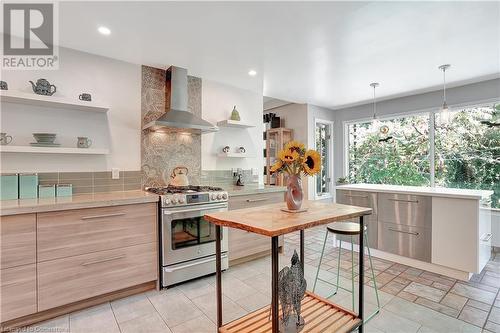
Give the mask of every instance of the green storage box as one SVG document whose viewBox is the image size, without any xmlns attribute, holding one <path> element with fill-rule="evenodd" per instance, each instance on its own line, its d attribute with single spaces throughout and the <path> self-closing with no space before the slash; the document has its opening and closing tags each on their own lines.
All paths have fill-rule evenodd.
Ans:
<svg viewBox="0 0 500 333">
<path fill-rule="evenodd" d="M 41 198 L 51 198 L 55 197 L 56 191 L 55 183 L 50 185 L 39 185 L 38 188 L 38 197 Z"/>
<path fill-rule="evenodd" d="M 3 174 L 1 175 L 0 176 L 0 200 L 7 200 L 18 199 L 19 195 L 18 188 L 19 188 L 18 179 L 18 175 L 16 174 Z"/>
<path fill-rule="evenodd" d="M 72 184 L 58 184 L 56 188 L 56 193 L 57 197 L 63 197 L 72 196 Z"/>
<path fill-rule="evenodd" d="M 38 194 L 38 175 L 35 173 L 27 173 L 23 174 L 19 174 L 19 199 L 37 198 Z"/>
</svg>

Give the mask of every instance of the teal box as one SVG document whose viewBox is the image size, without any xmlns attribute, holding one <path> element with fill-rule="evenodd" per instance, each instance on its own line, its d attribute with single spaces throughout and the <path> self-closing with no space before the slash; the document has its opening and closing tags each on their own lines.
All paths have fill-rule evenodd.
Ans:
<svg viewBox="0 0 500 333">
<path fill-rule="evenodd" d="M 0 175 L 0 200 L 7 200 L 18 199 L 19 195 L 18 188 L 19 184 L 18 183 L 18 175 L 16 174 L 2 174 L 4 175 Z"/>
<path fill-rule="evenodd" d="M 35 174 L 20 174 L 19 177 L 19 199 L 37 198 L 38 192 L 38 176 L 35 172 Z"/>
<path fill-rule="evenodd" d="M 38 197 L 41 198 L 51 198 L 55 197 L 56 192 L 56 188 L 54 184 L 50 185 L 39 185 L 38 188 Z"/>
<path fill-rule="evenodd" d="M 72 196 L 72 184 L 58 184 L 56 188 L 56 193 L 57 197 L 65 197 Z"/>
</svg>

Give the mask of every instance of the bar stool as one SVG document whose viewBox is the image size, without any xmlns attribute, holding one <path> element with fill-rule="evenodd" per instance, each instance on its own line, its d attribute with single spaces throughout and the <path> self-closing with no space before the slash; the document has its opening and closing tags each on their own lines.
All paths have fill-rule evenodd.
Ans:
<svg viewBox="0 0 500 333">
<path fill-rule="evenodd" d="M 352 295 L 352 308 L 354 312 L 355 303 L 354 302 L 355 298 L 354 281 L 354 247 L 353 236 L 359 236 L 360 232 L 360 226 L 358 223 L 350 222 L 337 222 L 327 226 L 327 230 L 324 241 L 313 287 L 313 292 L 315 291 L 316 285 L 318 280 L 335 287 L 335 291 L 330 295 L 325 298 L 329 298 L 335 295 L 340 288 L 351 293 Z M 323 258 L 328 236 L 330 233 L 338 235 L 343 235 L 350 236 L 351 250 L 351 259 L 352 263 L 351 268 L 351 290 L 350 290 L 339 285 L 340 269 L 340 261 L 342 245 L 342 240 L 339 238 L 339 248 L 337 268 L 336 284 L 319 278 L 319 274 L 321 263 Z M 380 304 L 378 292 L 370 251 L 367 234 L 367 228 L 365 225 L 363 235 L 368 252 L 369 263 L 376 296 L 377 306 L 376 310 L 367 318 L 364 321 L 365 323 L 380 311 Z"/>
</svg>

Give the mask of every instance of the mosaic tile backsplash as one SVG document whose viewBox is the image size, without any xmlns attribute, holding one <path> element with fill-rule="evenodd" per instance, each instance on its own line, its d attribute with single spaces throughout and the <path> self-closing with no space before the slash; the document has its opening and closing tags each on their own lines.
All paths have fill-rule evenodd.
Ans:
<svg viewBox="0 0 500 333">
<path fill-rule="evenodd" d="M 188 178 L 191 185 L 200 185 L 201 171 L 201 136 L 197 135 L 174 133 L 146 132 L 141 133 L 141 153 L 142 183 L 146 186 L 163 186 L 168 184 L 173 169 L 177 166 L 184 166 L 189 169 Z M 148 122 L 153 120 L 165 113 L 166 96 L 165 91 L 165 70 L 146 66 L 142 66 L 141 107 L 143 125 Z M 188 76 L 188 110 L 201 117 L 201 78 Z"/>
</svg>

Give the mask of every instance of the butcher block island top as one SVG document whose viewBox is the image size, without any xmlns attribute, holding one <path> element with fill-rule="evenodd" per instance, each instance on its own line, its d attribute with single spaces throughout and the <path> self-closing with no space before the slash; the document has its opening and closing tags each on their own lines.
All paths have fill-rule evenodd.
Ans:
<svg viewBox="0 0 500 333">
<path fill-rule="evenodd" d="M 263 332 L 267 333 L 278 332 L 278 323 L 275 314 L 281 319 L 281 313 L 278 309 L 277 281 L 278 269 L 277 236 L 293 232 L 300 231 L 301 261 L 303 256 L 304 230 L 313 227 L 351 219 L 371 214 L 372 209 L 340 204 L 324 203 L 313 201 L 305 201 L 302 206 L 308 210 L 297 213 L 284 212 L 280 208 L 286 208 L 285 203 L 273 204 L 263 206 L 213 213 L 205 215 L 205 219 L 218 226 L 235 228 L 273 238 L 272 260 L 272 300 L 271 305 L 252 312 L 240 318 L 225 324 L 222 323 L 222 314 L 218 311 L 222 312 L 221 279 L 220 264 L 217 270 L 218 326 L 218 332 L 223 333 Z M 301 314 L 304 320 L 304 325 L 296 330 L 304 333 L 313 332 L 349 332 L 357 329 L 363 333 L 362 320 L 362 312 L 357 314 L 333 303 L 313 293 L 307 291 L 302 300 L 302 307 Z M 363 278 L 359 282 L 360 297 L 359 304 L 363 304 Z M 360 252 L 360 262 L 364 261 L 362 252 Z M 363 270 L 363 266 L 359 265 L 360 270 Z"/>
<path fill-rule="evenodd" d="M 281 211 L 281 208 L 286 208 L 285 203 L 281 203 L 262 206 L 209 214 L 204 217 L 214 224 L 243 230 L 270 237 L 277 236 L 309 228 L 334 222 L 343 221 L 357 217 L 371 214 L 373 209 L 332 203 L 322 203 L 315 201 L 304 201 L 302 207 L 307 209 L 307 211 L 296 213 L 292 213 Z"/>
</svg>

